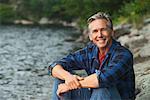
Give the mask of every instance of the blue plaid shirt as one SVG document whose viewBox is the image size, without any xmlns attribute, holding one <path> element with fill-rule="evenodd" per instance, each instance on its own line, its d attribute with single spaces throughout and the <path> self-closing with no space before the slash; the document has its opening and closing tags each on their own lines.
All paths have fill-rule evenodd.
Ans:
<svg viewBox="0 0 150 100">
<path fill-rule="evenodd" d="M 85 69 L 88 75 L 95 73 L 98 75 L 99 85 L 100 83 L 100 88 L 113 86 L 114 85 L 116 86 L 119 92 L 122 99 L 134 99 L 135 97 L 134 90 L 135 92 L 135 76 L 133 66 L 133 56 L 131 52 L 127 49 L 124 47 L 120 45 L 120 43 L 114 40 L 113 40 L 112 44 L 105 58 L 102 63 L 101 67 L 99 70 L 100 65 L 99 61 L 98 54 L 99 51 L 97 46 L 91 42 L 84 48 L 74 53 L 72 53 L 58 61 L 53 62 L 49 67 L 49 72 L 51 71 L 53 67 L 57 64 L 60 64 L 65 70 L 69 71 L 76 70 Z"/>
</svg>

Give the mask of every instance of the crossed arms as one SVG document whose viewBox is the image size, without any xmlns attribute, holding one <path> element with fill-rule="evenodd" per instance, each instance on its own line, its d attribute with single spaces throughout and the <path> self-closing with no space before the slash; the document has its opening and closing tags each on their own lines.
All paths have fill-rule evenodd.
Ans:
<svg viewBox="0 0 150 100">
<path fill-rule="evenodd" d="M 61 65 L 57 65 L 53 68 L 52 72 L 52 76 L 56 78 L 58 78 L 62 80 L 65 80 L 65 83 L 63 83 L 58 86 L 57 95 L 61 95 L 59 94 L 66 92 L 70 90 L 81 88 L 95 88 L 99 87 L 99 83 L 97 77 L 97 75 L 96 74 L 92 74 L 86 77 L 83 77 L 85 78 L 79 76 L 70 74 L 69 72 L 63 69 Z"/>
</svg>

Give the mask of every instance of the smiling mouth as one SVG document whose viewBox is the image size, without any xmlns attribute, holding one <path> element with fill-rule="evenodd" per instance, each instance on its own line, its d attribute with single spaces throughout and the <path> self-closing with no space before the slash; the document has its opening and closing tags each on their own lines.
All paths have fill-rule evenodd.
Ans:
<svg viewBox="0 0 150 100">
<path fill-rule="evenodd" d="M 100 40 L 98 40 L 98 42 L 102 43 L 106 40 L 102 39 Z"/>
<path fill-rule="evenodd" d="M 97 41 L 102 41 L 103 42 L 107 39 L 104 37 L 97 39 Z"/>
</svg>

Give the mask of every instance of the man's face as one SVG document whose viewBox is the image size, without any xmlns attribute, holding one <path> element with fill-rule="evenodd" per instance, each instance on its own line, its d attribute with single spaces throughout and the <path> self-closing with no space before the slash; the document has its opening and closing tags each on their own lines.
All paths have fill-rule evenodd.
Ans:
<svg viewBox="0 0 150 100">
<path fill-rule="evenodd" d="M 97 19 L 93 21 L 89 24 L 89 37 L 92 42 L 93 40 L 93 43 L 97 45 L 99 49 L 102 49 L 107 47 L 110 43 L 110 41 L 113 39 L 111 37 L 113 33 L 113 30 L 108 27 L 108 23 L 107 20 L 103 19 Z"/>
</svg>

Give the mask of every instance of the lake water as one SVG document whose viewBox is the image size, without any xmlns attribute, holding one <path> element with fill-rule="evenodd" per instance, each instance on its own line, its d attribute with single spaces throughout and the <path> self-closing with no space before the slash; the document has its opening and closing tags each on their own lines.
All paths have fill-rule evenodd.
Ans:
<svg viewBox="0 0 150 100">
<path fill-rule="evenodd" d="M 73 28 L 59 27 L 35 27 L 15 26 L 11 25 L 13 26 L 0 26 L 0 100 L 50 100 L 52 84 L 53 82 L 51 77 L 47 75 L 47 67 L 50 63 L 51 62 L 62 57 L 72 51 L 82 46 L 84 44 L 80 43 L 76 43 L 74 42 L 80 34 L 78 31 Z"/>
</svg>

